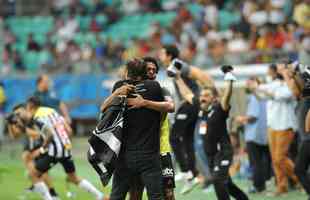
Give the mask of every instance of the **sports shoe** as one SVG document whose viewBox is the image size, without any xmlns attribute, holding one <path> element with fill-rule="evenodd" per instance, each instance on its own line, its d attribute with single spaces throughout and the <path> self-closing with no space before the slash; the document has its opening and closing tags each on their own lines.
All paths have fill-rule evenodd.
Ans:
<svg viewBox="0 0 310 200">
<path fill-rule="evenodd" d="M 184 180 L 187 174 L 186 172 L 178 172 L 175 176 L 175 181 L 179 181 Z"/>
<path fill-rule="evenodd" d="M 279 192 L 281 191 L 277 191 L 272 193 L 267 193 L 266 196 L 271 197 L 284 197 L 288 195 L 288 192 L 287 191 Z"/>
<path fill-rule="evenodd" d="M 31 186 L 25 189 L 26 192 L 30 193 L 31 192 L 35 192 L 34 187 L 32 184 Z"/>
<path fill-rule="evenodd" d="M 182 188 L 180 193 L 183 194 L 183 195 L 188 193 L 196 187 L 199 183 L 199 181 L 197 177 L 194 178 L 190 180 L 186 180 L 184 185 L 183 188 Z"/>
</svg>

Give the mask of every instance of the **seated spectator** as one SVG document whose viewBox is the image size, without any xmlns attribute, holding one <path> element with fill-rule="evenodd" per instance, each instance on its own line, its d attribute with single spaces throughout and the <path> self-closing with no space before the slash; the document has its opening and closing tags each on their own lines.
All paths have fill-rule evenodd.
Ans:
<svg viewBox="0 0 310 200">
<path fill-rule="evenodd" d="M 33 35 L 32 33 L 28 35 L 27 47 L 28 51 L 40 51 L 41 48 L 39 44 L 34 40 Z"/>
<path fill-rule="evenodd" d="M 18 51 L 14 50 L 13 53 L 12 57 L 14 64 L 15 69 L 20 72 L 24 72 L 26 69 L 23 62 L 22 58 Z"/>
<path fill-rule="evenodd" d="M 295 7 L 294 12 L 294 19 L 298 24 L 306 29 L 310 29 L 310 22 L 309 18 L 310 14 L 310 1 L 308 0 L 303 0 L 302 2 Z"/>
</svg>

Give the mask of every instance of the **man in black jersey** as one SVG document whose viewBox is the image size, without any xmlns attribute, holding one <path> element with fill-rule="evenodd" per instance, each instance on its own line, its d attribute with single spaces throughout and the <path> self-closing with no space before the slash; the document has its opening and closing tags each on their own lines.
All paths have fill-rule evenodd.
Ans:
<svg viewBox="0 0 310 200">
<path fill-rule="evenodd" d="M 169 133 L 170 133 L 168 120 L 167 116 L 167 112 L 174 112 L 174 103 L 170 93 L 166 88 L 162 87 L 162 90 L 164 98 L 164 102 L 166 105 L 166 109 L 159 110 L 162 114 L 161 126 L 160 133 L 160 155 L 162 174 L 163 194 L 165 200 L 175 200 L 174 193 L 175 184 L 174 177 L 174 170 L 170 153 L 171 149 L 169 142 Z M 143 60 L 146 64 L 146 68 L 147 78 L 150 80 L 155 80 L 158 72 L 159 71 L 159 67 L 158 63 L 156 59 L 152 57 L 144 57 Z M 139 177 L 136 178 L 131 186 L 130 193 L 130 200 L 142 200 L 144 186 Z M 141 106 L 141 108 L 146 100 L 141 97 L 136 98 L 135 106 Z M 162 104 L 162 102 L 156 102 L 158 104 Z"/>
<path fill-rule="evenodd" d="M 176 109 L 175 119 L 172 128 L 170 136 L 170 141 L 176 160 L 180 167 L 181 173 L 176 176 L 176 180 L 185 179 L 184 187 L 181 190 L 181 194 L 185 194 L 193 189 L 193 187 L 199 183 L 197 176 L 198 172 L 196 168 L 196 163 L 194 147 L 194 132 L 199 110 L 197 106 L 191 104 L 182 97 L 181 90 L 176 83 L 174 79 L 171 79 L 175 92 L 171 94 L 175 97 Z M 198 83 L 204 84 L 213 85 L 212 78 L 198 68 L 189 65 L 179 59 L 179 51 L 177 47 L 173 45 L 164 45 L 159 53 L 160 60 L 166 69 L 169 77 L 174 77 L 177 71 L 181 71 L 181 76 L 187 86 L 194 95 L 199 95 L 200 91 Z"/>
<path fill-rule="evenodd" d="M 229 175 L 229 170 L 233 157 L 233 151 L 229 136 L 228 134 L 226 122 L 229 114 L 230 106 L 229 102 L 232 94 L 232 89 L 233 83 L 236 79 L 231 72 L 233 68 L 230 66 L 223 66 L 222 70 L 225 74 L 225 80 L 227 81 L 224 94 L 220 100 L 217 91 L 214 87 L 207 87 L 202 90 L 199 97 L 194 95 L 194 93 L 187 87 L 182 78 L 178 74 L 176 81 L 180 89 L 182 96 L 189 102 L 194 105 L 198 105 L 203 113 L 203 118 L 205 121 L 205 126 L 201 127 L 200 132 L 205 132 L 204 144 L 204 148 L 208 158 L 212 179 L 215 189 L 216 195 L 219 200 L 228 200 L 232 196 L 238 200 L 246 200 L 248 199 L 247 195 L 238 188 L 232 181 Z"/>
<path fill-rule="evenodd" d="M 162 200 L 162 185 L 159 148 L 159 131 L 160 127 L 161 113 L 151 108 L 164 106 L 162 105 L 155 105 L 154 102 L 162 102 L 163 100 L 162 90 L 158 82 L 150 80 L 146 80 L 146 63 L 141 60 L 135 59 L 130 61 L 126 64 L 127 72 L 127 80 L 122 80 L 115 83 L 113 87 L 113 92 L 102 105 L 102 110 L 104 110 L 111 102 L 114 97 L 120 95 L 126 95 L 129 97 L 134 98 L 137 94 L 141 95 L 144 99 L 148 100 L 148 104 L 141 108 L 128 108 L 124 117 L 124 122 L 122 144 L 118 163 L 113 176 L 112 190 L 110 198 L 112 200 L 124 200 L 130 187 L 134 177 L 139 176 L 145 186 L 147 191 L 148 199 L 153 200 Z M 128 98 L 128 105 L 130 105 L 130 98 Z"/>
<path fill-rule="evenodd" d="M 31 162 L 36 159 L 36 154 L 38 150 L 42 147 L 44 140 L 43 136 L 41 135 L 25 135 L 27 136 L 23 138 L 23 148 L 22 159 L 25 166 L 29 174 L 31 170 Z M 14 139 L 15 138 L 19 138 L 21 135 L 21 130 L 16 130 L 22 128 L 23 130 L 23 124 L 20 123 L 22 123 L 18 117 L 19 113 L 24 109 L 25 109 L 25 105 L 23 104 L 19 104 L 13 107 L 13 115 L 11 115 L 11 120 L 8 120 L 8 128 L 10 136 Z M 51 179 L 47 172 L 42 175 L 43 182 L 44 181 L 45 182 L 49 189 L 50 194 L 54 200 L 58 199 L 58 195 L 56 192 L 54 187 L 53 187 Z M 32 191 L 34 191 L 34 185 L 30 186 L 27 190 Z M 33 126 L 39 129 L 36 125 L 37 124 L 33 123 Z"/>
</svg>

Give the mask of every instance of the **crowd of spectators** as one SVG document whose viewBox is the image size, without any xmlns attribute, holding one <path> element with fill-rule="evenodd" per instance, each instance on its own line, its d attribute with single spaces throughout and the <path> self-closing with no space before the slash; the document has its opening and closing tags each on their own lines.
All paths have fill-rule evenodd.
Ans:
<svg viewBox="0 0 310 200">
<path fill-rule="evenodd" d="M 194 1 L 186 0 L 170 1 L 148 0 L 113 1 L 101 0 L 86 1 L 80 0 L 57 0 L 50 4 L 50 14 L 54 19 L 53 29 L 46 36 L 46 42 L 40 44 L 31 33 L 27 36 L 27 50 L 42 53 L 46 56 L 40 64 L 38 71 L 43 70 L 66 72 L 86 73 L 93 72 L 97 70 L 105 72 L 116 68 L 126 60 L 133 57 L 139 57 L 154 53 L 161 44 L 178 44 L 181 50 L 183 59 L 191 62 L 203 68 L 210 68 L 224 63 L 237 64 L 262 63 L 270 62 L 284 57 L 294 59 L 298 59 L 303 63 L 310 63 L 310 26 L 309 22 L 310 10 L 310 0 L 255 0 L 235 1 L 230 0 L 224 1 L 204 0 Z M 146 38 L 132 38 L 128 41 L 114 40 L 103 36 L 108 29 L 128 15 L 171 12 L 175 12 L 176 16 L 168 26 L 163 26 L 159 23 L 152 23 L 146 31 L 148 34 Z M 22 54 L 13 45 L 19 43 L 19 39 L 6 24 L 7 17 L 3 17 L 2 25 L 3 43 L 1 74 L 7 74 L 13 71 L 24 72 L 28 70 Z M 78 44 L 74 39 L 75 35 L 81 32 L 89 32 L 94 34 L 96 38 L 95 45 L 88 42 Z M 77 16 L 91 16 L 91 21 L 87 27 L 83 27 L 78 23 Z M 107 20 L 103 24 L 98 19 L 99 14 Z"/>
</svg>

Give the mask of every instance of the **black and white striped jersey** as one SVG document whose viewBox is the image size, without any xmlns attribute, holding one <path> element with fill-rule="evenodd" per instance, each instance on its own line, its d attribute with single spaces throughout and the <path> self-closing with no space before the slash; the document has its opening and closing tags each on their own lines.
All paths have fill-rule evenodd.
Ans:
<svg viewBox="0 0 310 200">
<path fill-rule="evenodd" d="M 42 123 L 42 125 L 40 128 L 43 133 L 45 128 L 49 128 L 52 131 L 53 135 L 53 139 L 49 145 L 48 146 L 48 155 L 58 158 L 70 157 L 71 155 L 71 149 L 72 147 L 71 142 L 65 127 L 65 121 L 63 117 L 55 110 L 51 108 L 45 107 L 40 107 L 37 111 L 34 116 L 34 120 L 36 120 Z"/>
</svg>

